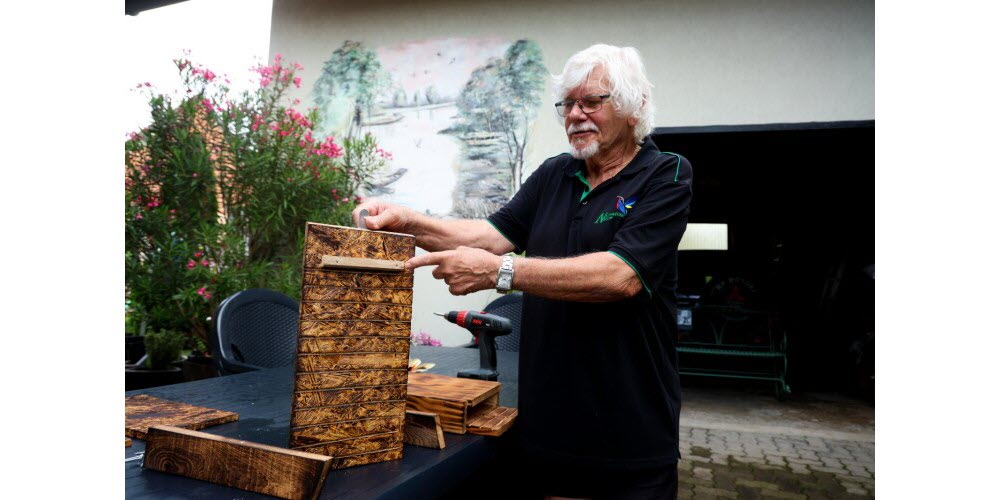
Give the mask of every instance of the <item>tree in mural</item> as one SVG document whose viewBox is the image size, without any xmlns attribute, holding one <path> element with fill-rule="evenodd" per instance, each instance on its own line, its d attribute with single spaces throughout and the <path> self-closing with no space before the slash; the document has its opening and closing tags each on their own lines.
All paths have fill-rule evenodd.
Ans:
<svg viewBox="0 0 1000 500">
<path fill-rule="evenodd" d="M 385 92 L 389 90 L 391 85 L 390 75 L 382 66 L 375 51 L 366 47 L 362 43 L 348 40 L 341 47 L 334 51 L 324 65 L 322 71 L 313 88 L 314 101 L 324 118 L 337 115 L 332 108 L 336 106 L 338 99 L 345 99 L 351 102 L 351 120 L 347 137 L 354 137 L 359 134 L 363 117 L 371 117 L 376 100 Z M 334 127 L 335 123 L 326 123 L 327 127 Z"/>
<path fill-rule="evenodd" d="M 524 153 L 528 137 L 530 124 L 537 114 L 547 72 L 542 62 L 541 50 L 536 43 L 526 40 L 519 40 L 510 46 L 502 58 L 492 58 L 484 65 L 473 71 L 460 96 L 457 105 L 465 125 L 470 133 L 483 132 L 500 137 L 511 176 L 510 193 L 516 192 L 521 186 L 523 174 Z"/>
</svg>

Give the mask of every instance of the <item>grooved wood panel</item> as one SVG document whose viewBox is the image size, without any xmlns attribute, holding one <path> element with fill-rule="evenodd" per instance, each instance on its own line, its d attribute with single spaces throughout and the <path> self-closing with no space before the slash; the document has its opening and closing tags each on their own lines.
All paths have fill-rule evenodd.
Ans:
<svg viewBox="0 0 1000 500">
<path fill-rule="evenodd" d="M 154 425 L 167 425 L 196 430 L 237 420 L 240 417 L 236 413 L 187 404 L 179 402 L 166 400 L 143 394 L 125 396 L 125 434 L 130 437 L 141 439 L 146 439 L 146 433 L 148 428 Z"/>
<path fill-rule="evenodd" d="M 168 426 L 156 426 L 149 429 L 143 464 L 144 468 L 170 473 L 289 499 L 317 498 L 334 458 L 311 453 L 295 451 Z"/>
<path fill-rule="evenodd" d="M 385 321 L 361 321 L 341 320 L 339 321 L 300 321 L 300 337 L 325 337 L 358 336 L 403 337 L 410 339 L 410 321 L 397 321 L 393 322 Z"/>
<path fill-rule="evenodd" d="M 406 392 L 413 294 L 413 274 L 404 270 L 365 270 L 354 268 L 323 268 L 323 261 L 365 259 L 401 263 L 414 256 L 415 237 L 409 235 L 309 223 L 306 229 L 296 371 L 292 400 L 290 448 L 334 457 L 331 467 L 340 468 L 401 458 L 406 406 Z"/>
</svg>

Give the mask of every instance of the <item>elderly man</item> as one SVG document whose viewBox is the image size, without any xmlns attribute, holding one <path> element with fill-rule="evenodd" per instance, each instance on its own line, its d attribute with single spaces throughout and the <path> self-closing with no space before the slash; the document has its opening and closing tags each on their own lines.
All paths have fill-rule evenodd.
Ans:
<svg viewBox="0 0 1000 500">
<path fill-rule="evenodd" d="M 368 209 L 367 227 L 415 234 L 417 245 L 431 252 L 411 259 L 406 267 L 436 266 L 432 273 L 458 295 L 491 288 L 524 291 L 519 367 L 519 430 L 527 471 L 538 472 L 544 495 L 627 498 L 670 498 L 676 496 L 680 396 L 676 348 L 676 262 L 678 245 L 685 229 L 691 196 L 692 171 L 689 162 L 678 154 L 660 152 L 649 137 L 654 109 L 641 58 L 635 49 L 596 44 L 572 56 L 555 80 L 556 111 L 563 120 L 570 152 L 546 160 L 528 179 L 507 205 L 484 220 L 437 220 L 408 209 L 369 199 L 354 210 Z M 523 251 L 524 258 L 504 254 Z"/>
</svg>

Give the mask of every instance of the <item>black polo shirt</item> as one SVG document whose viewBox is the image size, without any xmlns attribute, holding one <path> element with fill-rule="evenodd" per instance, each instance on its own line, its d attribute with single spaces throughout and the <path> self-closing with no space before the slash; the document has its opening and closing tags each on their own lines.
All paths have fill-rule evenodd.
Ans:
<svg viewBox="0 0 1000 500">
<path fill-rule="evenodd" d="M 598 304 L 551 300 L 525 294 L 522 314 L 519 361 L 519 424 L 524 449 L 531 455 L 550 462 L 605 467 L 640 468 L 677 462 L 680 398 L 675 343 L 677 333 L 675 296 L 677 247 L 686 226 L 691 196 L 692 168 L 682 155 L 660 152 L 648 137 L 635 158 L 618 174 L 591 190 L 584 175 L 584 162 L 565 153 L 547 160 L 530 176 L 511 201 L 487 220 L 525 256 L 559 258 L 604 251 L 613 253 L 635 270 L 645 289 L 628 300 Z"/>
</svg>

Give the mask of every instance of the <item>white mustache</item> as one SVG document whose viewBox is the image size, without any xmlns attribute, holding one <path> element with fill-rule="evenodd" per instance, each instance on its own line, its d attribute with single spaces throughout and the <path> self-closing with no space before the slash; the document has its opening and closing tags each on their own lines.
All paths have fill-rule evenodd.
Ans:
<svg viewBox="0 0 1000 500">
<path fill-rule="evenodd" d="M 567 134 L 570 135 L 579 132 L 587 132 L 585 131 L 599 132 L 598 128 L 595 124 L 591 123 L 583 123 L 581 124 L 571 123 L 567 130 Z"/>
</svg>

